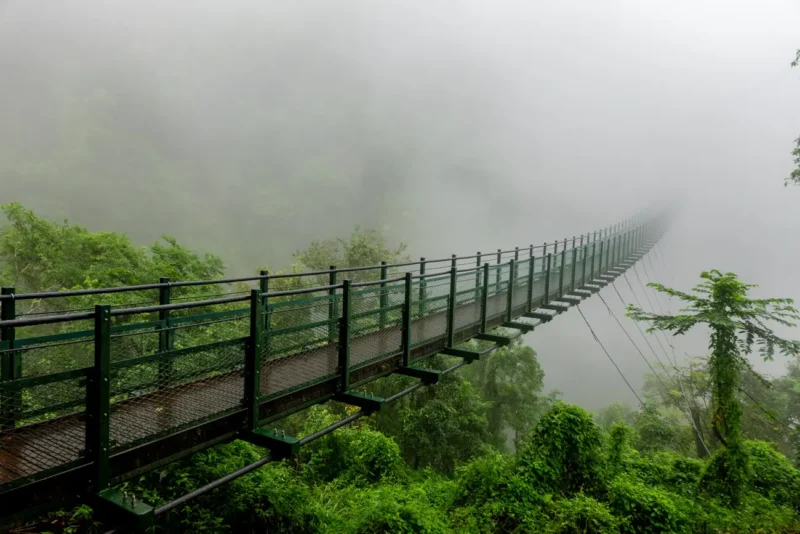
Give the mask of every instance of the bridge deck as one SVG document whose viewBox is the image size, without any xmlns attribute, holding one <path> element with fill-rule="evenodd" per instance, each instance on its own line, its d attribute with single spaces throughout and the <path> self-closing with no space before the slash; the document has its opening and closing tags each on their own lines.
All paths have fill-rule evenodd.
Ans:
<svg viewBox="0 0 800 534">
<path fill-rule="evenodd" d="M 221 440 L 234 438 L 242 428 L 246 412 L 246 359 L 248 343 L 249 313 L 260 308 L 224 309 L 188 318 L 232 317 L 246 327 L 244 332 L 231 326 L 222 338 L 161 351 L 164 330 L 179 332 L 174 323 L 146 323 L 119 326 L 119 344 L 141 337 L 141 345 L 111 345 L 109 436 L 110 473 L 115 483 Z M 488 278 L 481 269 L 459 275 L 451 292 L 449 276 L 433 275 L 413 287 L 410 307 L 412 315 L 408 333 L 403 333 L 401 311 L 405 306 L 397 295 L 408 297 L 402 284 L 383 284 L 377 293 L 354 298 L 347 374 L 356 386 L 398 370 L 404 335 L 408 336 L 412 363 L 437 353 L 446 346 L 449 313 L 452 309 L 454 343 L 466 341 L 478 334 L 483 317 L 488 330 L 595 282 L 605 270 L 598 262 L 592 273 L 585 271 L 587 263 L 595 267 L 594 246 L 582 248 L 582 264 L 576 262 L 576 253 L 545 258 L 491 266 Z M 7 411 L 0 411 L 0 516 L 9 516 L 25 508 L 92 489 L 92 463 L 87 456 L 88 378 L 93 370 L 93 331 L 81 340 L 88 345 L 85 352 L 71 354 L 70 367 L 39 371 L 34 365 L 31 376 L 0 383 L 0 407 L 22 403 L 21 416 L 9 421 Z M 266 318 L 258 395 L 258 419 L 263 422 L 275 420 L 301 408 L 329 399 L 338 389 L 342 376 L 337 325 L 341 317 L 341 295 L 334 294 L 266 305 Z M 48 365 L 61 360 L 52 356 L 41 359 Z M 488 292 L 485 310 L 482 303 L 482 291 Z M 11 348 L 19 354 L 31 348 Z M 515 265 L 515 276 L 510 276 L 510 265 Z M 188 326 L 203 326 L 215 321 Z"/>
<path fill-rule="evenodd" d="M 208 378 L 174 386 L 115 403 L 112 409 L 110 429 L 111 439 L 116 451 L 134 446 L 145 440 L 196 422 L 223 415 L 241 408 L 244 394 L 244 377 L 242 366 L 238 365 L 236 369 Z M 0 441 L 0 492 L 3 484 L 80 462 L 85 448 L 85 414 L 82 412 L 20 427 L 5 433 Z M 298 387 L 337 372 L 339 347 L 335 343 L 261 362 L 262 390 L 265 397 Z M 351 369 L 357 369 L 376 355 L 384 355 L 386 360 L 399 352 L 400 326 L 394 326 L 356 338 L 351 341 Z M 412 339 L 434 341 L 445 337 L 446 314 L 443 310 L 411 322 Z M 476 325 L 477 321 L 462 320 L 458 325 L 458 318 L 480 317 L 480 302 L 471 301 L 456 307 L 457 335 Z M 504 291 L 487 299 L 488 318 L 496 320 L 505 314 L 507 295 Z M 245 346 L 243 341 L 237 348 L 243 363 Z"/>
</svg>

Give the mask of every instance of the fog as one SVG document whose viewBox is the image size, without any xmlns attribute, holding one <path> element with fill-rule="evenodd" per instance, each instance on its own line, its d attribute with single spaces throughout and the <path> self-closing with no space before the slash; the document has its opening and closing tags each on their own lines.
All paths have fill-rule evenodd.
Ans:
<svg viewBox="0 0 800 534">
<path fill-rule="evenodd" d="M 800 71 L 788 67 L 799 45 L 800 5 L 795 1 L 564 1 L 560 2 L 460 1 L 153 2 L 5 0 L 0 8 L 0 204 L 16 199 L 53 219 L 66 219 L 98 229 L 127 232 L 139 244 L 169 233 L 193 248 L 222 255 L 231 274 L 249 274 L 258 264 L 283 265 L 311 240 L 345 235 L 356 225 L 383 228 L 393 241 L 406 241 L 413 255 L 439 256 L 549 241 L 607 226 L 666 196 L 682 198 L 681 214 L 646 266 L 651 277 L 683 289 L 693 286 L 702 270 L 719 268 L 760 284 L 759 295 L 800 297 L 796 228 L 800 228 L 800 188 L 783 188 L 783 179 L 791 170 L 790 147 L 800 124 Z M 594 407 L 618 400 L 635 401 L 576 312 L 572 311 L 526 337 L 545 367 L 547 387 L 560 389 L 567 400 Z M 580 306 L 627 377 L 638 387 L 647 368 L 598 298 Z M 701 331 L 675 343 L 677 356 L 705 354 L 706 337 Z M 620 317 L 623 308 L 611 288 L 601 293 Z M 785 359 L 759 368 L 780 374 Z M 645 295 L 633 273 L 628 276 L 644 305 Z M 626 282 L 617 284 L 624 299 L 633 299 Z"/>
</svg>

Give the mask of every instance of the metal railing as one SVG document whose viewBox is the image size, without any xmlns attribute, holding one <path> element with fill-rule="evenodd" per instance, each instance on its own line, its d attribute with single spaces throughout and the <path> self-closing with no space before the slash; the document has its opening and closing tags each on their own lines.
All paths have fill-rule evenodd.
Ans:
<svg viewBox="0 0 800 534">
<path fill-rule="evenodd" d="M 553 244 L 445 259 L 372 266 L 205 281 L 172 282 L 115 288 L 19 294 L 5 287 L 0 296 L 0 356 L 3 365 L 0 386 L 0 497 L 27 483 L 80 467 L 88 470 L 93 489 L 102 490 L 131 470 L 115 466 L 116 459 L 149 452 L 145 464 L 163 453 L 148 447 L 188 430 L 227 421 L 224 430 L 250 429 L 378 377 L 473 337 L 586 285 L 661 235 L 669 218 L 665 212 L 649 218 L 639 217 L 609 230 Z M 15 303 L 24 300 L 108 295 L 141 290 L 158 290 L 158 304 L 118 307 L 98 303 L 88 312 L 16 317 Z M 259 282 L 246 294 L 172 303 L 173 288 L 236 282 Z M 271 280 L 316 276 L 330 283 L 290 290 L 270 291 Z M 378 269 L 377 279 L 353 283 L 341 275 Z M 449 262 L 444 272 L 429 272 L 430 265 Z M 0 506 L 0 517 L 10 512 Z M 397 269 L 415 267 L 400 274 Z"/>
</svg>

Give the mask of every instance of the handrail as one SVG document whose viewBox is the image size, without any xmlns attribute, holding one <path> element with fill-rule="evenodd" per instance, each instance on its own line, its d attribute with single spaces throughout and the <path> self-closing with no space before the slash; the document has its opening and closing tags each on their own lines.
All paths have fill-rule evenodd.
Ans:
<svg viewBox="0 0 800 534">
<path fill-rule="evenodd" d="M 104 294 L 152 290 L 166 288 L 187 287 L 226 284 L 240 282 L 250 282 L 263 280 L 328 275 L 333 272 L 337 273 L 358 272 L 370 270 L 387 269 L 464 260 L 475 259 L 480 255 L 469 255 L 435 259 L 405 262 L 395 264 L 347 267 L 333 270 L 310 271 L 302 272 L 258 275 L 210 280 L 193 280 L 113 287 L 44 292 L 23 293 L 4 295 L 0 295 L 0 302 L 7 300 L 24 300 L 45 299 Z M 599 231 L 599 239 L 607 239 L 611 236 L 618 234 L 635 223 L 645 210 L 643 210 L 633 216 L 628 218 L 623 221 Z M 499 250 L 499 255 L 528 250 L 546 249 L 550 244 L 544 243 L 543 245 L 519 247 L 519 249 Z M 586 238 L 598 237 L 598 232 L 584 234 Z M 498 252 L 493 252 L 482 255 L 486 256 L 498 254 Z M 568 243 L 576 236 L 566 239 Z M 559 240 L 554 243 L 559 243 L 564 240 Z M 570 243 L 569 249 L 573 248 Z"/>
</svg>

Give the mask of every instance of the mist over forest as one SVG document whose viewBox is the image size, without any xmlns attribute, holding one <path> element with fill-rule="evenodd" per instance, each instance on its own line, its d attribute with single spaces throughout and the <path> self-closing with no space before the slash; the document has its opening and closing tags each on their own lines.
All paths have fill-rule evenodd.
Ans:
<svg viewBox="0 0 800 534">
<path fill-rule="evenodd" d="M 620 290 L 626 303 L 656 303 L 675 314 L 683 304 L 644 287 L 649 281 L 688 291 L 704 270 L 735 272 L 756 297 L 800 297 L 798 230 L 800 223 L 800 187 L 783 185 L 793 169 L 791 153 L 800 118 L 800 69 L 789 67 L 797 51 L 800 7 L 795 0 L 742 1 L 604 2 L 570 0 L 557 3 L 465 0 L 457 3 L 348 1 L 266 2 L 42 1 L 0 0 L 0 205 L 18 202 L 44 220 L 79 224 L 94 232 L 126 233 L 135 247 L 145 247 L 168 234 L 192 252 L 221 257 L 225 276 L 249 276 L 260 268 L 285 269 L 323 240 L 347 239 L 356 227 L 378 231 L 385 251 L 406 243 L 402 256 L 438 258 L 538 245 L 607 227 L 648 207 L 674 202 L 677 208 L 669 231 Z M 521 338 L 543 372 L 537 391 L 596 412 L 613 403 L 639 404 L 578 314 L 573 312 Z M 601 301 L 592 297 L 580 307 L 638 394 L 652 388 L 652 374 Z M 701 327 L 665 342 L 680 364 L 709 355 L 709 330 Z M 753 368 L 772 380 L 792 372 L 788 358 L 753 359 Z M 608 300 L 619 318 L 626 312 L 614 294 Z M 774 331 L 791 338 L 793 329 L 779 325 Z"/>
</svg>

